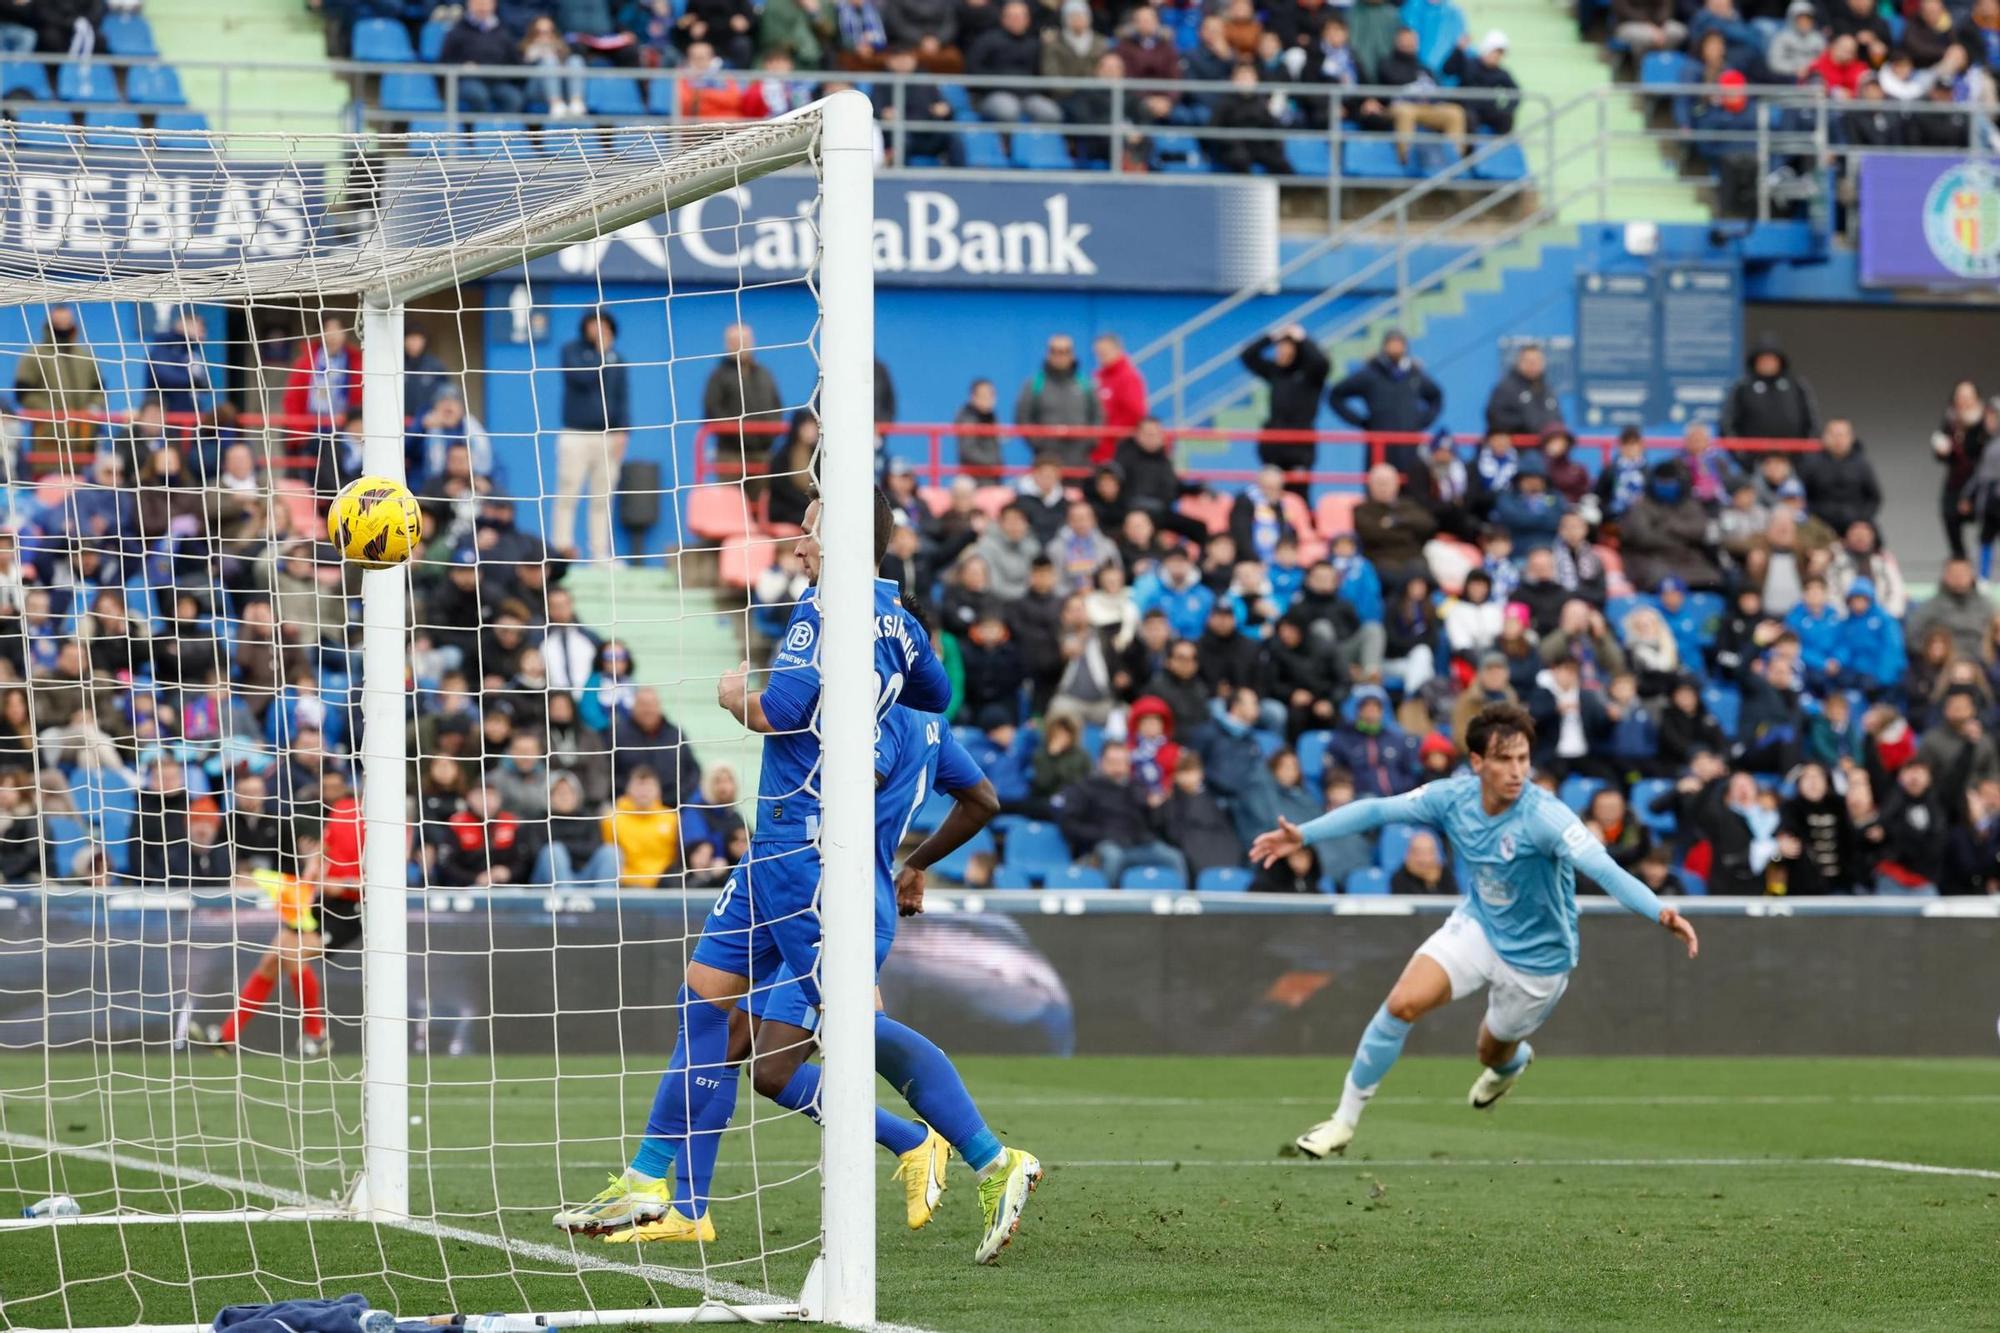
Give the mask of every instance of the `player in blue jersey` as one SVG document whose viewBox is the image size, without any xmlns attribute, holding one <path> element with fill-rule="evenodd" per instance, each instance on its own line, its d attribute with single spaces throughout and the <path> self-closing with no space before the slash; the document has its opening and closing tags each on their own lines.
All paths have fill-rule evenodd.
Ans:
<svg viewBox="0 0 2000 1333">
<path fill-rule="evenodd" d="M 662 1220 L 672 1204 L 672 1164 L 724 1077 L 735 1077 L 728 1062 L 731 1013 L 755 983 L 767 989 L 785 968 L 810 1009 L 818 1008 L 819 774 L 821 747 L 816 725 L 821 680 L 818 663 L 819 615 L 816 586 L 796 608 L 772 663 L 770 681 L 761 693 L 746 690 L 747 663 L 718 682 L 718 704 L 765 738 L 752 846 L 706 921 L 679 995 L 680 1032 L 632 1163 L 591 1200 L 556 1212 L 553 1225 L 576 1234 L 606 1235 Z M 933 712 L 948 707 L 951 685 L 921 625 L 901 604 L 894 584 L 877 580 L 874 613 L 877 714 L 898 703 Z M 820 572 L 819 503 L 811 504 L 796 552 L 815 586 Z M 879 489 L 875 494 L 874 557 L 879 566 L 894 528 L 893 510 Z"/>
<path fill-rule="evenodd" d="M 949 1058 L 924 1036 L 878 1011 L 876 1023 L 877 1069 L 923 1118 L 913 1121 L 877 1108 L 876 1141 L 899 1157 L 898 1178 L 905 1184 L 907 1225 L 918 1230 L 933 1217 L 945 1188 L 945 1170 L 953 1148 L 978 1175 L 984 1223 L 975 1261 L 992 1262 L 1011 1239 L 1042 1170 L 1039 1161 L 1023 1150 L 1006 1148 L 988 1129 Z M 939 715 L 892 707 L 879 723 L 876 753 L 876 960 L 878 969 L 893 945 L 898 915 L 922 912 L 923 878 L 930 865 L 961 846 L 989 822 L 1000 806 L 994 788 Z M 809 1062 L 816 1016 L 794 978 L 785 973 L 753 991 L 742 1007 L 751 1020 L 732 1029 L 731 1059 L 751 1061 L 753 1086 L 765 1097 L 816 1119 L 820 1069 Z M 675 1207 L 662 1220 L 609 1236 L 612 1241 L 712 1241 L 716 1233 L 705 1212 L 719 1137 L 733 1113 L 737 1085 L 731 1071 L 697 1123 L 688 1150 L 676 1163 Z M 945 820 L 911 856 L 901 880 L 894 875 L 894 858 L 918 809 L 937 791 L 954 798 Z"/>
<path fill-rule="evenodd" d="M 1466 732 L 1470 774 L 1441 780 L 1401 796 L 1356 801 L 1297 827 L 1287 821 L 1253 841 L 1251 861 L 1266 867 L 1307 844 L 1371 830 L 1387 823 L 1422 823 L 1442 831 L 1457 854 L 1467 895 L 1445 924 L 1419 948 L 1364 1033 L 1346 1078 L 1337 1111 L 1295 1139 L 1296 1150 L 1316 1159 L 1346 1150 L 1362 1111 L 1401 1052 L 1407 1032 L 1419 1018 L 1453 1000 L 1489 988 L 1488 1008 L 1478 1034 L 1477 1055 L 1483 1068 L 1468 1097 L 1476 1109 L 1490 1108 L 1513 1086 L 1534 1056 L 1526 1038 L 1548 1020 L 1579 957 L 1574 875 L 1583 872 L 1629 910 L 1653 920 L 1684 941 L 1690 958 L 1698 954 L 1697 934 L 1687 920 L 1614 862 L 1603 846 L 1560 800 L 1528 782 L 1534 725 L 1525 708 L 1494 703 L 1478 713 Z"/>
</svg>

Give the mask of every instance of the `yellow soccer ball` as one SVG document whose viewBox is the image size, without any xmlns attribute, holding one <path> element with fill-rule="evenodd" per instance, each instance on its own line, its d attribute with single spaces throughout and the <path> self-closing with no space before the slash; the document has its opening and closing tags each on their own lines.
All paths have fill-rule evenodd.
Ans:
<svg viewBox="0 0 2000 1333">
<path fill-rule="evenodd" d="M 329 537 L 345 559 L 372 571 L 404 565 L 422 539 L 422 515 L 413 494 L 401 482 L 378 476 L 364 476 L 347 485 L 335 499 L 328 513 Z"/>
</svg>

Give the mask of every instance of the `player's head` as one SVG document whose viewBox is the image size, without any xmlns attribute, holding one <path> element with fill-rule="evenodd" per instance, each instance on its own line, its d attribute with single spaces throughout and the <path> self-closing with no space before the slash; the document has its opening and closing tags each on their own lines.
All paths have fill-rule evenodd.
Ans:
<svg viewBox="0 0 2000 1333">
<path fill-rule="evenodd" d="M 816 499 L 809 504 L 803 523 L 804 530 L 795 548 L 795 552 L 811 582 L 817 585 L 821 571 L 821 544 L 819 528 L 821 502 Z M 874 490 L 874 521 L 873 566 L 878 568 L 888 551 L 895 527 L 895 512 L 885 493 L 878 486 Z"/>
<path fill-rule="evenodd" d="M 1531 715 L 1519 704 L 1495 703 L 1482 708 L 1466 730 L 1466 744 L 1468 761 L 1473 772 L 1481 781 L 1483 794 L 1509 803 L 1521 795 L 1528 778 L 1535 727 Z"/>
</svg>

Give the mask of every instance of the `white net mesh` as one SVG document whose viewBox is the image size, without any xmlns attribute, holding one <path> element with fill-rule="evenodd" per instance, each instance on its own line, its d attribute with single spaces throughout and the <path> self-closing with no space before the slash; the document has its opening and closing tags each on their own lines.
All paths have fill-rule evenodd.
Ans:
<svg viewBox="0 0 2000 1333">
<path fill-rule="evenodd" d="M 681 975 L 715 896 L 745 853 L 758 746 L 715 702 L 716 680 L 743 659 L 761 663 L 805 585 L 791 550 L 817 448 L 820 315 L 812 207 L 775 221 L 803 243 L 795 277 L 678 288 L 667 263 L 654 284 L 604 284 L 594 262 L 616 241 L 660 251 L 689 238 L 647 218 L 780 167 L 817 162 L 811 112 L 750 127 L 353 140 L 21 130 L 0 160 L 20 207 L 0 249 L 0 372 L 6 508 L 0 566 L 0 1206 L 79 1216 L 0 1224 L 0 1296 L 15 1327 L 207 1322 L 221 1305 L 358 1291 L 408 1317 L 459 1311 L 631 1311 L 712 1303 L 790 1307 L 820 1242 L 817 1128 L 744 1094 L 711 1189 L 680 1204 L 717 1222 L 713 1242 L 638 1250 L 567 1237 L 549 1219 L 629 1159 L 674 1040 Z M 406 569 L 408 820 L 409 976 L 409 1221 L 360 1221 L 353 1190 L 364 1176 L 363 957 L 361 770 L 362 576 L 328 545 L 325 512 L 391 420 L 426 534 Z M 400 410 L 385 414 L 361 344 L 366 299 L 406 301 Z M 739 249 L 759 224 L 735 194 L 699 215 L 711 252 Z"/>
</svg>

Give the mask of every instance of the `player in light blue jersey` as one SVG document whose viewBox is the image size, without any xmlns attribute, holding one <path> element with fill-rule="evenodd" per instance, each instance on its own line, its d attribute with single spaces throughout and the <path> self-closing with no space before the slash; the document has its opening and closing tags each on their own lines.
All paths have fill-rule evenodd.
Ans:
<svg viewBox="0 0 2000 1333">
<path fill-rule="evenodd" d="M 1468 1094 L 1473 1108 L 1488 1109 L 1513 1086 L 1534 1056 L 1526 1038 L 1548 1020 L 1579 957 L 1574 875 L 1582 871 L 1628 909 L 1655 921 L 1684 941 L 1690 959 L 1698 953 L 1697 933 L 1686 919 L 1614 862 L 1603 846 L 1557 798 L 1528 783 L 1534 723 L 1524 708 L 1496 703 L 1481 710 L 1466 731 L 1470 775 L 1448 778 L 1396 797 L 1359 800 L 1296 827 L 1288 821 L 1254 840 L 1251 861 L 1266 867 L 1307 844 L 1371 830 L 1388 823 L 1422 823 L 1441 830 L 1458 856 L 1467 895 L 1445 924 L 1420 947 L 1363 1034 L 1334 1115 L 1295 1139 L 1296 1150 L 1316 1159 L 1344 1151 L 1354 1136 L 1362 1111 L 1399 1055 L 1414 1021 L 1449 1002 L 1488 987 L 1488 1009 L 1479 1031 L 1476 1054 L 1484 1068 Z"/>
<path fill-rule="evenodd" d="M 752 978 L 765 988 L 785 970 L 811 1010 L 818 1008 L 819 775 L 821 744 L 817 732 L 819 615 L 815 589 L 796 609 L 773 661 L 770 684 L 759 694 L 746 690 L 747 663 L 718 682 L 717 703 L 765 739 L 752 845 L 706 922 L 676 1003 L 682 1016 L 679 1036 L 631 1165 L 591 1200 L 556 1212 L 553 1225 L 575 1234 L 609 1236 L 663 1220 L 672 1206 L 672 1165 L 724 1078 L 736 1078 L 728 1060 L 731 1013 L 750 990 Z M 898 702 L 932 711 L 947 707 L 952 688 L 921 624 L 901 605 L 895 585 L 877 580 L 874 624 L 878 715 Z M 796 552 L 815 585 L 820 571 L 819 503 L 811 504 Z M 874 542 L 877 566 L 886 552 L 895 517 L 885 495 L 875 493 Z"/>
</svg>

